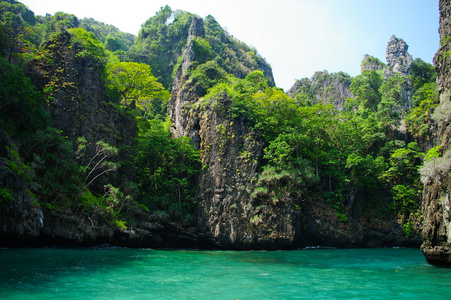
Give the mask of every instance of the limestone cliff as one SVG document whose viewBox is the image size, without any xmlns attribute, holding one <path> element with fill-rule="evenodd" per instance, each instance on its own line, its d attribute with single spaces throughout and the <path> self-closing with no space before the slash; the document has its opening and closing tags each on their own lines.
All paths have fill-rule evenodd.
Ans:
<svg viewBox="0 0 451 300">
<path fill-rule="evenodd" d="M 451 186 L 451 87 L 451 61 L 450 57 L 451 45 L 451 1 L 447 0 L 440 0 L 439 4 L 440 8 L 440 24 L 439 28 L 440 38 L 440 47 L 434 58 L 434 62 L 438 75 L 437 80 L 440 96 L 440 106 L 436 108 L 435 115 L 435 119 L 438 124 L 438 136 L 441 146 L 440 150 L 442 156 L 426 163 L 421 171 L 424 186 L 422 207 L 424 218 L 423 238 L 424 242 L 421 248 L 424 255 L 429 263 L 443 265 L 451 266 L 451 198 L 450 194 Z"/>
<path fill-rule="evenodd" d="M 337 110 L 343 110 L 346 99 L 352 96 L 350 89 L 351 82 L 351 78 L 348 74 L 341 72 L 333 73 L 329 73 L 326 71 L 320 71 L 322 72 L 317 72 L 311 77 L 309 79 L 305 78 L 300 80 L 296 80 L 295 84 L 287 91 L 288 95 L 296 99 L 299 94 L 302 97 L 307 97 L 309 101 L 313 104 L 321 102 L 327 104 L 333 104 Z"/>
<path fill-rule="evenodd" d="M 250 122 L 242 115 L 232 114 L 230 110 L 232 100 L 227 93 L 222 93 L 210 98 L 202 98 L 203 94 L 201 90 L 190 78 L 192 63 L 197 60 L 195 52 L 191 51 L 193 43 L 189 42 L 184 51 L 183 62 L 178 69 L 174 80 L 172 97 L 168 104 L 168 111 L 172 121 L 172 132 L 177 136 L 190 136 L 194 145 L 201 151 L 202 168 L 197 189 L 198 216 L 197 230 L 207 236 L 210 241 L 220 247 L 231 249 L 290 249 L 309 246 L 367 247 L 419 245 L 418 240 L 406 238 L 400 225 L 394 220 L 381 220 L 376 218 L 364 217 L 358 200 L 351 199 L 347 205 L 349 218 L 347 222 L 342 222 L 334 210 L 320 201 L 313 192 L 308 192 L 306 197 L 301 197 L 296 193 L 285 193 L 279 197 L 271 197 L 270 193 L 261 192 L 256 188 L 263 164 L 263 150 L 266 146 L 257 130 L 251 128 Z M 325 74 L 321 73 L 312 79 L 313 85 L 322 86 L 335 82 L 338 86 L 350 78 L 344 74 Z M 202 19 L 194 18 L 191 27 L 198 28 Z M 349 81 L 346 89 L 335 89 L 346 98 L 349 86 Z M 190 30 L 192 36 L 202 35 L 202 30 Z M 282 177 L 276 180 L 286 180 Z"/>
<path fill-rule="evenodd" d="M 83 53 L 83 47 L 74 40 L 70 33 L 64 31 L 48 42 L 44 46 L 45 51 L 48 51 L 51 64 L 41 63 L 36 66 L 40 71 L 38 83 L 42 88 L 49 87 L 50 96 L 49 109 L 54 126 L 61 130 L 68 139 L 73 142 L 80 136 L 84 136 L 89 143 L 94 144 L 100 140 L 113 145 L 131 145 L 136 134 L 136 129 L 133 118 L 127 117 L 125 113 L 117 110 L 109 101 L 102 79 L 102 71 L 104 62 L 94 59 Z"/>
<path fill-rule="evenodd" d="M 31 191 L 41 188 L 30 178 L 29 169 L 21 160 L 16 150 L 17 146 L 0 127 L 0 247 L 23 246 L 47 246 L 51 245 L 74 246 L 89 246 L 105 244 L 134 247 L 193 247 L 197 248 L 212 247 L 202 235 L 184 230 L 177 225 L 145 212 L 135 205 L 124 205 L 120 211 L 131 223 L 127 228 L 118 226 L 106 220 L 104 215 L 96 210 L 65 206 L 40 205 L 40 200 Z M 70 33 L 62 32 L 44 46 L 49 59 L 34 62 L 29 68 L 28 72 L 38 88 L 44 88 L 49 94 L 48 108 L 54 125 L 71 143 L 83 135 L 90 145 L 100 140 L 116 146 L 131 146 L 134 142 L 136 127 L 133 117 L 113 105 L 106 93 L 102 78 L 102 62 L 82 54 L 84 50 L 81 45 L 73 41 Z M 120 175 L 109 180 L 119 187 L 122 180 L 133 180 L 133 172 L 125 168 L 117 170 Z M 104 192 L 102 184 L 97 187 L 90 186 L 91 189 L 99 189 Z M 126 153 L 123 153 L 119 159 L 126 160 Z"/>
<path fill-rule="evenodd" d="M 43 225 L 43 213 L 36 204 L 37 202 L 33 195 L 28 188 L 27 179 L 17 173 L 17 169 L 21 164 L 20 158 L 11 153 L 17 149 L 14 143 L 2 129 L 0 129 L 0 224 L 0 245 L 6 242 L 10 244 L 20 243 L 21 240 L 32 240 L 37 238 Z"/>
<path fill-rule="evenodd" d="M 408 46 L 404 40 L 396 37 L 395 35 L 392 35 L 386 49 L 387 68 L 384 69 L 384 77 L 386 78 L 390 77 L 394 73 L 398 73 L 402 75 L 410 75 L 412 62 L 413 61 L 412 57 L 408 52 Z"/>
<path fill-rule="evenodd" d="M 200 148 L 203 167 L 200 175 L 199 182 L 197 200 L 199 208 L 198 213 L 198 229 L 209 237 L 218 246 L 236 249 L 261 249 L 293 247 L 298 233 L 296 229 L 299 225 L 299 213 L 295 213 L 295 207 L 289 203 L 253 203 L 250 196 L 257 173 L 264 146 L 257 132 L 251 131 L 244 116 L 232 117 L 228 111 L 231 101 L 227 96 L 219 97 L 208 102 L 200 100 L 201 90 L 189 80 L 188 66 L 197 59 L 192 49 L 192 38 L 204 34 L 201 28 L 202 19 L 195 17 L 191 24 L 189 41 L 184 51 L 183 62 L 176 74 L 173 85 L 172 97 L 168 104 L 168 111 L 172 121 L 172 131 L 177 136 L 189 136 L 196 147 Z"/>
<path fill-rule="evenodd" d="M 387 66 L 384 70 L 384 79 L 387 80 L 387 78 L 397 75 L 404 77 L 407 79 L 401 90 L 401 109 L 404 110 L 412 108 L 411 99 L 414 91 L 412 83 L 409 77 L 412 67 L 413 58 L 408 52 L 408 46 L 404 40 L 396 37 L 393 34 L 386 48 L 386 54 Z"/>
</svg>

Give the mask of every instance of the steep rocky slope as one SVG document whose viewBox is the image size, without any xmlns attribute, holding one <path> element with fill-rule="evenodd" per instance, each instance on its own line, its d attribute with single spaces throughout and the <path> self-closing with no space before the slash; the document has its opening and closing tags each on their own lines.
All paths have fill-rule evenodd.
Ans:
<svg viewBox="0 0 451 300">
<path fill-rule="evenodd" d="M 246 117 L 232 114 L 229 109 L 232 102 L 228 95 L 221 94 L 207 100 L 203 98 L 202 90 L 189 78 L 191 64 L 197 60 L 196 53 L 192 50 L 194 37 L 203 37 L 202 19 L 194 17 L 190 29 L 189 41 L 184 51 L 183 63 L 179 67 L 174 80 L 171 99 L 168 105 L 168 110 L 172 123 L 172 131 L 177 136 L 189 136 L 200 151 L 203 167 L 200 174 L 197 197 L 198 209 L 198 220 L 197 229 L 208 237 L 211 242 L 221 247 L 233 249 L 289 249 L 315 245 L 345 247 L 419 246 L 418 239 L 406 237 L 396 220 L 385 220 L 363 216 L 359 200 L 351 199 L 346 206 L 349 217 L 347 222 L 342 222 L 335 211 L 314 197 L 301 197 L 295 193 L 285 195 L 276 199 L 256 189 L 257 178 L 261 172 L 264 144 L 259 132 L 252 129 Z"/>
<path fill-rule="evenodd" d="M 450 194 L 451 184 L 451 85 L 451 61 L 450 57 L 451 45 L 451 1 L 447 0 L 440 0 L 440 25 L 439 29 L 440 37 L 440 47 L 434 59 L 434 63 L 438 74 L 437 83 L 439 87 L 440 99 L 440 106 L 436 109 L 435 118 L 439 126 L 438 133 L 440 144 L 441 157 L 428 162 L 424 166 L 421 171 L 425 185 L 423 193 L 423 201 L 422 206 L 424 218 L 425 218 L 423 232 L 424 243 L 421 247 L 423 253 L 429 263 L 443 265 L 451 266 L 451 198 Z"/>
<path fill-rule="evenodd" d="M 12 242 L 23 240 L 27 240 L 37 238 L 43 225 L 43 213 L 35 204 L 36 200 L 29 191 L 26 180 L 17 174 L 11 164 L 21 164 L 17 157 L 15 158 L 12 152 L 17 149 L 13 142 L 1 128 L 0 130 L 0 200 L 0 236 L 4 242 L 5 238 Z"/>
<path fill-rule="evenodd" d="M 154 74 L 167 89 L 171 89 L 175 73 L 180 65 L 184 49 L 188 42 L 193 20 L 199 17 L 191 13 L 179 10 L 174 11 L 168 6 L 164 6 L 155 16 L 150 18 L 144 23 L 135 43 L 127 54 L 129 60 L 145 63 L 150 65 Z M 209 15 L 202 20 L 204 33 L 198 37 L 203 39 L 199 40 L 196 46 L 204 47 L 202 60 L 213 60 L 228 73 L 234 75 L 239 78 L 243 78 L 256 69 L 263 70 L 271 87 L 275 85 L 271 67 L 254 49 L 230 35 L 210 14 Z"/>
<path fill-rule="evenodd" d="M 30 173 L 30 168 L 24 164 L 17 151 L 18 146 L 0 127 L 0 246 L 46 246 L 51 245 L 74 246 L 88 246 L 106 244 L 135 247 L 213 247 L 202 235 L 184 230 L 177 225 L 147 213 L 134 205 L 124 205 L 122 212 L 131 223 L 128 227 L 120 227 L 110 222 L 99 211 L 61 205 L 51 205 L 57 201 L 66 201 L 56 193 L 49 203 L 44 203 L 31 192 L 41 189 L 29 176 L 36 176 Z M 65 138 L 73 143 L 81 136 L 85 137 L 87 145 L 85 160 L 91 158 L 94 154 L 96 142 L 103 141 L 117 147 L 133 145 L 136 134 L 136 126 L 133 118 L 126 110 L 122 111 L 114 106 L 106 93 L 102 79 L 102 62 L 89 56 L 82 44 L 78 43 L 69 32 L 63 31 L 45 45 L 47 58 L 29 65 L 28 73 L 38 87 L 46 90 L 49 95 L 48 111 L 56 128 L 61 131 Z M 119 186 L 126 180 L 133 180 L 133 169 L 125 167 L 119 169 L 120 176 L 110 178 L 109 182 L 113 182 Z M 99 180 L 90 189 L 104 192 L 103 181 Z M 119 159 L 126 162 L 127 154 L 119 152 Z M 73 197 L 81 197 L 75 192 Z M 82 200 L 76 198 L 74 202 Z"/>
<path fill-rule="evenodd" d="M 87 210 L 55 209 L 50 205 L 38 207 L 25 179 L 11 173 L 8 165 L 14 158 L 14 144 L 0 129 L 0 187 L 8 187 L 7 201 L 0 202 L 0 245 L 96 245 L 105 243 L 136 247 L 212 247 L 232 249 L 290 249 L 309 246 L 364 247 L 400 246 L 418 246 L 420 241 L 415 237 L 406 237 L 399 222 L 390 216 L 364 211 L 364 201 L 353 188 L 344 197 L 341 215 L 323 200 L 320 192 L 307 190 L 301 196 L 299 191 L 284 192 L 274 198 L 270 193 L 258 189 L 258 181 L 265 182 L 260 176 L 265 165 L 264 150 L 269 144 L 264 142 L 262 130 L 255 128 L 243 113 L 232 112 L 233 98 L 225 93 L 204 99 L 211 82 L 201 76 L 209 77 L 233 75 L 242 79 L 255 70 L 261 70 L 268 87 L 274 85 L 271 68 L 255 51 L 227 34 L 211 16 L 204 19 L 182 12 L 173 13 L 168 7 L 158 17 L 149 21 L 141 33 L 141 39 L 132 54 L 149 59 L 145 52 L 155 46 L 154 39 L 163 38 L 165 47 L 177 46 L 172 51 L 157 53 L 158 63 L 166 64 L 162 75 L 169 82 L 173 73 L 172 96 L 168 104 L 168 111 L 172 124 L 171 130 L 176 137 L 188 136 L 200 153 L 202 165 L 196 188 L 197 228 L 183 228 L 133 206 L 121 206 L 121 213 L 133 218 L 126 227 L 118 227 L 99 213 Z M 133 146 L 136 135 L 135 121 L 125 108 L 121 109 L 112 104 L 102 81 L 104 62 L 92 58 L 70 33 L 63 31 L 45 45 L 46 58 L 29 67 L 29 73 L 36 85 L 45 91 L 49 97 L 48 108 L 55 126 L 73 144 L 82 136 L 86 138 L 88 146 L 86 159 L 93 155 L 95 142 L 102 141 L 115 146 Z M 332 103 L 339 109 L 343 109 L 343 103 L 350 95 L 350 76 L 341 72 L 331 74 L 319 71 L 311 78 L 297 82 L 290 93 L 295 96 L 296 92 L 305 88 L 311 98 L 302 100 Z M 397 39 L 392 37 L 390 53 L 393 57 L 393 72 L 410 68 L 399 63 L 407 60 L 398 57 L 397 52 L 407 52 L 407 46 Z M 121 168 L 119 176 L 110 178 L 118 186 L 134 177 L 133 169 Z M 288 179 L 281 175 L 275 181 L 267 180 L 267 186 L 282 184 Z M 92 189 L 102 195 L 104 184 L 100 179 Z M 201 66 L 215 74 L 196 73 Z M 118 159 L 127 160 L 127 154 L 124 150 Z M 179 35 L 169 36 L 169 32 L 180 29 Z M 182 26 L 171 26 L 171 16 L 175 18 L 174 23 Z M 177 23 L 178 18 L 187 24 Z"/>
</svg>

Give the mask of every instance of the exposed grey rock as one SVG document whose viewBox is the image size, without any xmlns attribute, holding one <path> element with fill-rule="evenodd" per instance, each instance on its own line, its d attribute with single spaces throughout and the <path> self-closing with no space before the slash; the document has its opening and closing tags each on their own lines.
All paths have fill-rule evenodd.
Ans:
<svg viewBox="0 0 451 300">
<path fill-rule="evenodd" d="M 413 85 L 409 77 L 411 72 L 412 64 L 413 60 L 412 56 L 408 52 L 408 46 L 404 40 L 396 37 L 393 34 L 387 46 L 386 53 L 387 66 L 384 70 L 384 79 L 387 80 L 387 78 L 397 75 L 404 77 L 407 79 L 401 90 L 401 110 L 406 110 L 412 108 L 411 99 L 414 92 Z"/>
<path fill-rule="evenodd" d="M 199 148 L 203 167 L 199 177 L 196 199 L 198 206 L 197 230 L 206 236 L 209 242 L 226 249 L 289 249 L 315 245 L 345 247 L 367 247 L 419 245 L 420 241 L 406 238 L 398 222 L 382 221 L 370 219 L 363 222 L 358 200 L 350 201 L 347 208 L 350 216 L 347 222 L 341 221 L 335 211 L 317 199 L 303 199 L 297 194 L 288 194 L 275 198 L 268 194 L 255 192 L 255 187 L 261 167 L 261 162 L 265 145 L 258 132 L 251 128 L 246 118 L 241 115 L 232 117 L 229 111 L 232 100 L 226 95 L 220 95 L 208 101 L 201 100 L 198 87 L 190 81 L 187 75 L 186 68 L 180 67 L 174 80 L 172 97 L 167 107 L 172 121 L 172 131 L 177 136 L 190 136 L 195 146 Z M 343 73 L 318 72 L 309 80 L 298 81 L 290 91 L 294 92 L 305 87 L 317 92 L 319 97 L 326 97 L 324 90 L 333 86 L 334 95 L 342 99 L 335 104 L 340 105 L 349 95 L 350 76 Z M 188 65 L 197 58 L 189 51 L 191 46 L 188 42 L 183 61 Z"/>
<path fill-rule="evenodd" d="M 92 145 L 101 140 L 111 145 L 132 145 L 136 134 L 136 129 L 133 118 L 128 117 L 124 114 L 116 111 L 115 107 L 109 103 L 101 77 L 101 71 L 102 63 L 84 55 L 78 55 L 83 49 L 77 44 L 72 45 L 70 33 L 64 31 L 58 38 L 47 43 L 45 47 L 52 53 L 53 63 L 44 68 L 46 80 L 57 80 L 49 104 L 49 110 L 55 127 L 63 131 L 63 133 L 71 142 L 75 142 L 78 137 L 83 136 Z M 64 78 L 60 75 L 64 69 Z"/>
<path fill-rule="evenodd" d="M 186 71 L 192 62 L 196 60 L 196 56 L 193 47 L 193 43 L 192 39 L 197 36 L 201 37 L 205 34 L 203 24 L 203 20 L 195 15 L 190 26 L 187 45 L 184 50 L 184 53 L 182 63 L 180 67 L 177 71 L 173 82 L 172 95 L 168 103 L 168 112 L 172 122 L 171 129 L 172 133 L 177 137 L 188 136 L 194 141 L 197 148 L 199 147 L 199 119 L 194 119 L 186 118 L 187 115 L 185 111 L 187 105 L 197 102 L 200 96 L 200 89 L 198 86 L 191 84 L 187 84 L 188 76 L 186 75 Z"/>
<path fill-rule="evenodd" d="M 198 16 L 194 16 L 189 29 L 188 32 L 188 40 L 190 40 L 194 37 L 199 37 L 204 38 L 205 36 L 205 31 L 203 19 Z"/>
<path fill-rule="evenodd" d="M 423 181 L 426 181 L 423 192 L 423 197 L 422 210 L 424 218 L 423 236 L 424 242 L 421 249 L 426 258 L 429 263 L 441 265 L 451 266 L 451 198 L 450 194 L 451 188 L 451 171 L 449 162 L 449 158 L 451 149 L 451 116 L 449 108 L 451 107 L 451 60 L 449 56 L 451 46 L 449 41 L 451 37 L 451 0 L 440 0 L 439 4 L 440 10 L 440 23 L 439 30 L 441 42 L 437 53 L 434 58 L 434 62 L 438 76 L 437 81 L 440 97 L 440 106 L 435 109 L 443 112 L 438 123 L 438 138 L 441 144 L 440 150 L 443 156 L 442 160 L 438 160 L 436 165 L 427 166 L 436 169 L 430 171 L 434 176 L 423 177 Z"/>
<path fill-rule="evenodd" d="M 387 67 L 384 71 L 384 78 L 390 77 L 394 73 L 398 73 L 406 76 L 410 75 L 411 71 L 411 67 L 413 60 L 412 56 L 408 52 L 408 46 L 404 40 L 393 35 L 392 35 L 386 49 L 386 53 Z"/>
</svg>

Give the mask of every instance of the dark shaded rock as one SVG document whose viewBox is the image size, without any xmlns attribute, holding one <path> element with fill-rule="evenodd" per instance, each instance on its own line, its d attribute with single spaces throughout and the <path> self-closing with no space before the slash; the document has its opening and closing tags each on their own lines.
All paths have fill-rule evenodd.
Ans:
<svg viewBox="0 0 451 300">
<path fill-rule="evenodd" d="M 451 199 L 450 195 L 451 185 L 451 157 L 451 109 L 451 60 L 449 54 L 451 50 L 451 1 L 447 0 L 440 0 L 439 4 L 440 10 L 440 22 L 439 31 L 441 40 L 439 49 L 434 58 L 434 63 L 438 74 L 437 81 L 440 97 L 440 105 L 436 109 L 436 120 L 438 124 L 438 136 L 441 146 L 440 150 L 443 157 L 432 162 L 426 162 L 422 170 L 422 180 L 424 184 L 422 209 L 424 218 L 424 225 L 422 234 L 424 239 L 421 249 L 428 262 L 432 264 L 451 266 Z"/>
<path fill-rule="evenodd" d="M 0 246 L 6 246 L 18 243 L 22 240 L 33 239 L 37 238 L 43 225 L 44 215 L 37 205 L 37 201 L 29 190 L 26 178 L 27 174 L 19 175 L 16 166 L 21 164 L 20 158 L 11 153 L 11 149 L 16 149 L 15 145 L 5 132 L 0 127 L 0 187 L 1 191 L 0 196 Z"/>
<path fill-rule="evenodd" d="M 134 210 L 135 225 L 125 228 L 119 228 L 112 224 L 108 223 L 99 215 L 92 215 L 85 214 L 75 215 L 69 211 L 45 211 L 45 218 L 39 239 L 22 241 L 22 245 L 29 246 L 95 246 L 107 244 L 115 246 L 149 248 L 184 248 L 207 249 L 215 249 L 219 247 L 208 241 L 206 237 L 198 233 L 192 228 L 185 228 L 173 223 L 159 219 L 152 215 L 138 210 Z"/>
<path fill-rule="evenodd" d="M 133 119 L 117 109 L 109 102 L 110 100 L 106 94 L 102 77 L 105 63 L 88 55 L 82 55 L 83 50 L 82 46 L 72 40 L 71 34 L 64 31 L 44 46 L 49 52 L 53 63 L 40 67 L 42 75 L 38 81 L 42 88 L 49 84 L 52 88 L 50 96 L 49 107 L 54 126 L 59 129 L 73 142 L 79 137 L 84 136 L 89 143 L 94 144 L 100 140 L 112 145 L 131 145 L 136 134 L 136 127 Z"/>
<path fill-rule="evenodd" d="M 194 145 L 199 148 L 203 167 L 199 176 L 196 199 L 198 206 L 197 229 L 208 242 L 221 248 L 232 249 L 292 249 L 309 246 L 367 247 L 418 246 L 422 242 L 418 239 L 405 237 L 401 227 L 395 220 L 363 218 L 359 200 L 354 199 L 348 203 L 348 220 L 341 220 L 337 213 L 312 194 L 303 199 L 295 193 L 274 197 L 268 193 L 259 192 L 255 189 L 258 177 L 261 170 L 264 145 L 258 131 L 252 129 L 245 117 L 232 115 L 229 111 L 232 101 L 227 94 L 219 94 L 213 98 L 205 99 L 200 98 L 202 93 L 196 85 L 189 80 L 187 70 L 192 62 L 196 60 L 195 53 L 191 51 L 189 42 L 184 50 L 185 56 L 174 80 L 172 97 L 167 107 L 172 121 L 172 132 L 177 136 L 191 136 Z M 336 95 L 341 97 L 338 105 L 350 96 L 349 87 L 351 81 L 348 74 L 320 72 L 307 81 L 307 89 L 314 87 L 320 92 L 332 86 Z M 299 81 L 292 89 L 293 93 L 305 87 L 303 81 Z M 326 97 L 324 93 L 318 96 Z"/>
</svg>

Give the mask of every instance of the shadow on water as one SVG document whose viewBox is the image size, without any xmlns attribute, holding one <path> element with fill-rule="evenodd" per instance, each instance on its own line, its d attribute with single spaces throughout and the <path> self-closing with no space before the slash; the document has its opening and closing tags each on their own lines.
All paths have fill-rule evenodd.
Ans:
<svg viewBox="0 0 451 300">
<path fill-rule="evenodd" d="M 13 288 L 20 289 L 56 281 L 58 279 L 67 276 L 82 276 L 94 273 L 101 273 L 118 268 L 126 267 L 135 262 L 141 260 L 146 252 L 142 250 L 110 247 L 112 248 L 43 248 L 11 249 L 0 249 L 0 293 L 2 288 Z"/>
</svg>

